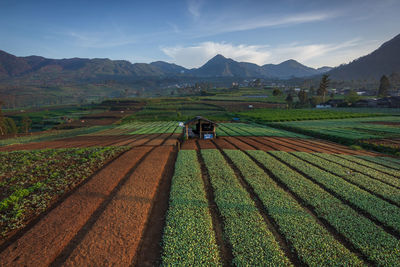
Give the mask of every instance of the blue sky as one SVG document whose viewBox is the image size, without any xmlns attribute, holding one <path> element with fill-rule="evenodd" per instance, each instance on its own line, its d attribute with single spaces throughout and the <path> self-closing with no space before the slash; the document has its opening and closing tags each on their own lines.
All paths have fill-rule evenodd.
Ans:
<svg viewBox="0 0 400 267">
<path fill-rule="evenodd" d="M 348 62 L 371 52 L 384 42 L 400 33 L 400 0 L 327 0 L 235 1 L 184 0 L 180 1 L 102 1 L 72 0 L 66 1 L 0 0 L 0 49 L 18 56 L 38 55 L 51 58 L 69 58 L 74 57 L 124 59 L 133 62 L 148 62 L 163 60 L 191 68 L 200 66 L 217 53 L 241 61 L 253 62 L 260 65 L 270 63 L 278 63 L 292 58 L 311 67 L 334 66 Z"/>
</svg>

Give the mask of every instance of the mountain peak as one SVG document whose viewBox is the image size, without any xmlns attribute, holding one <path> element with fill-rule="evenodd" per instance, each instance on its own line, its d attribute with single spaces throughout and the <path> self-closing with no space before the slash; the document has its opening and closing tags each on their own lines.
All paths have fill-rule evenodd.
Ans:
<svg viewBox="0 0 400 267">
<path fill-rule="evenodd" d="M 342 80 L 361 79 L 369 79 L 373 78 L 378 79 L 384 74 L 389 75 L 395 72 L 400 72 L 400 34 L 388 41 L 384 43 L 377 49 L 371 53 L 365 56 L 359 58 L 346 65 L 342 65 L 333 69 L 329 73 L 333 79 L 338 79 Z"/>
</svg>

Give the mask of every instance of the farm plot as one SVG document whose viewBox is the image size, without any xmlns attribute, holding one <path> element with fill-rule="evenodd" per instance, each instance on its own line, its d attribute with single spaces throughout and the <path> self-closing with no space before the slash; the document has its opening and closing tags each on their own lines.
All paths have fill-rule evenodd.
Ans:
<svg viewBox="0 0 400 267">
<path fill-rule="evenodd" d="M 60 197 L 75 187 L 92 174 L 106 162 L 127 149 L 123 147 L 106 147 L 102 148 L 97 147 L 93 148 L 73 149 L 44 150 L 28 151 L 0 152 L 0 178 L 1 188 L 0 192 L 1 232 L 1 240 L 2 242 L 14 231 L 22 227 L 45 210 Z"/>
<path fill-rule="evenodd" d="M 353 144 L 357 141 L 365 139 L 400 138 L 400 128 L 395 125 L 376 124 L 376 122 L 389 122 L 394 123 L 400 121 L 398 117 L 389 117 L 379 117 L 356 119 L 329 120 L 311 121 L 302 121 L 273 123 L 272 126 L 278 127 L 314 136 L 342 142 L 350 144 Z"/>
<path fill-rule="evenodd" d="M 132 264 L 139 255 L 147 255 L 155 252 L 146 250 L 143 240 L 152 236 L 154 231 L 161 233 L 163 226 L 160 220 L 165 212 L 159 210 L 165 201 L 160 201 L 158 196 L 168 191 L 168 181 L 172 175 L 173 164 L 175 160 L 173 146 L 162 146 L 168 140 L 164 138 L 160 145 L 135 147 L 126 152 L 107 165 L 60 202 L 56 203 L 54 207 L 27 228 L 1 246 L 0 265 L 92 265 L 100 265 L 109 262 Z M 151 215 L 159 229 L 146 230 L 155 226 L 145 225 Z M 101 148 L 119 151 L 127 148 Z M 153 204 L 157 201 L 157 207 L 158 213 L 153 210 Z M 76 172 L 76 175 L 82 176 L 82 172 Z M 161 234 L 160 239 L 156 244 L 161 243 Z"/>
<path fill-rule="evenodd" d="M 171 215 L 164 230 L 163 257 L 165 264 L 175 264 L 180 261 L 190 264 L 197 262 L 213 265 L 249 263 L 260 264 L 272 254 L 277 261 L 273 264 L 321 266 L 349 265 L 353 266 L 376 265 L 395 266 L 400 260 L 399 248 L 400 226 L 400 188 L 383 181 L 382 178 L 392 182 L 398 180 L 396 173 L 388 171 L 400 168 L 400 162 L 396 159 L 377 157 L 362 155 L 331 155 L 313 152 L 266 152 L 252 149 L 246 150 L 246 137 L 218 138 L 212 142 L 216 149 L 195 143 L 198 155 L 194 150 L 181 150 L 177 164 L 180 171 L 176 171 L 174 179 L 182 179 L 175 190 L 171 192 Z M 213 249 L 215 244 L 222 249 L 206 256 L 202 250 L 203 244 L 208 244 Z M 263 239 L 255 239 L 254 234 L 262 230 L 271 243 L 267 246 L 263 246 Z M 194 232 L 187 229 L 193 229 L 193 218 L 197 218 L 200 223 Z M 233 145 L 235 149 L 223 149 L 218 143 Z M 355 161 L 366 165 L 359 168 L 350 167 Z M 379 169 L 382 176 L 378 178 L 373 176 Z M 218 239 L 218 228 L 222 229 L 222 238 Z M 253 228 L 254 222 L 259 222 L 258 231 Z M 244 221 L 248 225 L 245 230 L 240 226 Z M 236 241 L 237 236 L 241 237 L 241 247 Z M 190 218 L 182 214 L 187 209 Z M 251 243 L 247 244 L 247 238 L 254 239 Z M 202 184 L 200 171 L 205 178 Z M 205 168 L 199 168 L 198 161 Z M 195 187 L 187 181 L 193 181 Z M 349 167 L 344 166 L 344 162 L 348 163 Z M 251 217 L 251 223 L 246 219 Z M 246 257 L 252 254 L 252 259 Z M 256 219 L 260 215 L 262 220 Z M 196 248 L 184 250 L 188 247 Z M 261 246 L 263 252 L 258 251 Z"/>
<path fill-rule="evenodd" d="M 116 142 L 120 145 L 127 144 L 132 148 L 90 148 L 98 151 L 109 149 L 121 154 L 67 194 L 49 210 L 0 246 L 0 265 L 33 265 L 72 266 L 121 264 L 138 266 L 173 265 L 210 265 L 214 266 L 243 265 L 302 266 L 396 266 L 400 260 L 400 174 L 400 162 L 397 158 L 381 157 L 361 151 L 354 151 L 342 146 L 318 140 L 275 136 L 226 136 L 211 140 L 187 140 L 177 154 L 174 147 L 178 133 L 152 133 L 127 135 Z M 166 131 L 167 127 L 177 127 L 171 122 L 117 126 L 130 132 L 141 130 L 138 126 L 143 125 L 156 131 Z M 77 143 L 92 138 L 94 143 L 102 140 L 103 136 L 80 136 L 75 139 Z M 26 161 L 10 164 L 7 170 Z M 37 183 L 33 178 L 27 188 Z M 119 137 L 110 135 L 109 141 Z M 84 151 L 89 148 L 81 148 L 76 151 Z"/>
<path fill-rule="evenodd" d="M 217 136 L 270 136 L 285 137 L 289 137 L 310 138 L 301 134 L 294 133 L 283 130 L 270 127 L 258 124 L 234 123 L 218 123 L 219 127 L 217 129 Z"/>
<path fill-rule="evenodd" d="M 41 142 L 50 141 L 65 138 L 88 134 L 92 134 L 101 131 L 115 127 L 111 125 L 105 126 L 97 126 L 85 128 L 81 128 L 69 130 L 53 130 L 48 132 L 44 132 L 40 134 L 30 136 L 26 136 L 1 140 L 0 141 L 0 147 L 10 145 L 17 144 L 21 144 Z"/>
</svg>

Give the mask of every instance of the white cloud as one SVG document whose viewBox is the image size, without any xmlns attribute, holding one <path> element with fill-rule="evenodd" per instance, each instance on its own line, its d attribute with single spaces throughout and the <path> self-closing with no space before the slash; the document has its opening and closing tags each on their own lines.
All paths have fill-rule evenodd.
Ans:
<svg viewBox="0 0 400 267">
<path fill-rule="evenodd" d="M 201 7 L 203 3 L 201 0 L 188 0 L 187 5 L 188 3 L 188 10 L 190 15 L 192 16 L 196 19 L 200 17 L 201 13 L 200 14 Z"/>
<path fill-rule="evenodd" d="M 226 24 L 219 29 L 224 32 L 242 31 L 269 27 L 290 25 L 301 24 L 310 22 L 314 22 L 326 20 L 335 16 L 334 14 L 325 13 L 321 13 L 311 13 L 295 14 L 286 16 L 276 17 L 263 18 L 247 19 L 245 21 L 236 19 L 232 22 L 228 23 L 223 23 Z"/>
<path fill-rule="evenodd" d="M 211 58 L 217 54 L 221 54 L 234 60 L 254 63 L 260 65 L 271 63 L 276 64 L 289 59 L 294 59 L 303 64 L 314 67 L 329 66 L 336 66 L 342 63 L 346 63 L 370 52 L 378 45 L 374 42 L 367 42 L 361 43 L 361 39 L 354 39 L 342 43 L 324 44 L 300 44 L 296 43 L 281 45 L 274 47 L 263 45 L 246 45 L 244 44 L 236 45 L 229 43 L 205 42 L 191 46 L 186 46 L 164 47 L 160 49 L 177 64 L 190 68 L 201 66 Z"/>
</svg>

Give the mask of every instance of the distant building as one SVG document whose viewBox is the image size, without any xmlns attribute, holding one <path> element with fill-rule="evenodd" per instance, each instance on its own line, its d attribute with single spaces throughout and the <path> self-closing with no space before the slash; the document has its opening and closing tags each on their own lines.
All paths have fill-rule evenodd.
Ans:
<svg viewBox="0 0 400 267">
<path fill-rule="evenodd" d="M 207 139 L 212 139 L 216 137 L 216 130 L 217 124 L 214 122 L 200 116 L 196 116 L 196 117 L 192 119 L 185 122 L 184 125 L 184 133 L 186 140 L 190 137 L 194 138 Z M 194 129 L 190 126 L 195 126 Z"/>
<path fill-rule="evenodd" d="M 342 99 L 331 99 L 324 103 L 321 104 L 324 105 L 328 105 L 332 107 L 342 107 L 347 106 L 347 102 Z"/>
<path fill-rule="evenodd" d="M 358 101 L 353 105 L 356 107 L 377 107 L 378 103 L 377 99 L 362 99 Z"/>
<path fill-rule="evenodd" d="M 391 96 L 393 97 L 388 97 L 382 98 L 377 100 L 377 105 L 378 107 L 393 108 L 400 108 L 400 96 Z"/>
</svg>

